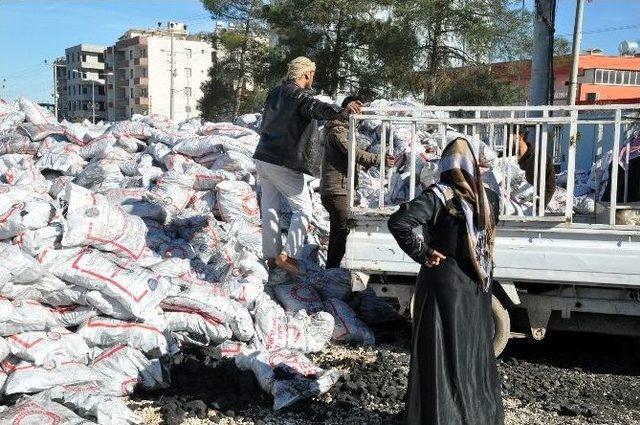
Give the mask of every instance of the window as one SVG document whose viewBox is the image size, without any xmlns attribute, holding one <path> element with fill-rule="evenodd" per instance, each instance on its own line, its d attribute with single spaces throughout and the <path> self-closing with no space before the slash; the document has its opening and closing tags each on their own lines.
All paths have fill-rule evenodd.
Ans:
<svg viewBox="0 0 640 425">
<path fill-rule="evenodd" d="M 130 98 L 134 98 L 134 89 L 132 88 L 130 88 Z"/>
<path fill-rule="evenodd" d="M 68 101 L 68 109 L 70 112 L 71 108 L 71 101 Z"/>
<path fill-rule="evenodd" d="M 70 62 L 70 58 L 69 54 L 66 54 L 66 61 L 69 62 Z"/>
<path fill-rule="evenodd" d="M 79 96 L 81 93 L 82 86 L 80 84 L 79 83 L 78 88 L 77 92 Z"/>
<path fill-rule="evenodd" d="M 185 96 L 190 97 L 191 97 L 192 93 L 191 87 L 186 87 L 185 86 L 184 91 Z"/>
<path fill-rule="evenodd" d="M 79 63 L 80 61 L 80 52 L 77 52 L 76 57 L 76 59 Z"/>
<path fill-rule="evenodd" d="M 76 111 L 76 101 L 74 101 L 73 104 L 73 111 Z"/>
<path fill-rule="evenodd" d="M 82 61 L 85 62 L 87 61 L 87 56 L 86 54 L 82 54 Z"/>
<path fill-rule="evenodd" d="M 142 67 L 140 71 L 141 77 L 145 77 L 146 79 L 147 75 L 147 69 L 146 67 Z"/>
<path fill-rule="evenodd" d="M 145 57 L 147 56 L 147 52 L 146 49 L 142 49 L 140 52 L 140 57 Z"/>
<path fill-rule="evenodd" d="M 130 69 L 130 79 L 133 79 L 133 69 Z"/>
<path fill-rule="evenodd" d="M 103 95 L 105 94 L 105 90 L 104 85 L 103 87 L 102 85 L 98 87 L 98 93 L 99 95 Z"/>
<path fill-rule="evenodd" d="M 88 87 L 84 86 L 82 88 L 82 93 L 84 94 L 88 94 Z"/>
<path fill-rule="evenodd" d="M 97 57 L 98 62 L 104 62 L 104 55 L 103 53 L 99 53 Z"/>
<path fill-rule="evenodd" d="M 201 54 L 205 54 L 205 50 L 203 48 L 201 51 Z"/>
<path fill-rule="evenodd" d="M 191 58 L 192 56 L 192 49 L 187 48 L 185 49 L 186 55 L 187 58 Z"/>
<path fill-rule="evenodd" d="M 129 58 L 132 59 L 133 59 L 133 49 L 129 50 Z"/>
<path fill-rule="evenodd" d="M 68 69 L 67 74 L 67 79 L 71 80 L 69 79 L 71 79 L 71 73 Z"/>
<path fill-rule="evenodd" d="M 84 102 L 82 106 L 82 109 L 86 111 L 87 109 L 88 111 L 88 102 Z"/>
<path fill-rule="evenodd" d="M 191 77 L 192 76 L 192 72 L 191 68 L 185 68 L 185 73 L 187 77 Z"/>
</svg>

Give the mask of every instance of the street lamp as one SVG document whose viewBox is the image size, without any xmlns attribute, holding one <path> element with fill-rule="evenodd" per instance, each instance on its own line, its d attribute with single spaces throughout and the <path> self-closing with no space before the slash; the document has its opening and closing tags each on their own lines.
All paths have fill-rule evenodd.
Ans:
<svg viewBox="0 0 640 425">
<path fill-rule="evenodd" d="M 115 96 L 115 74 L 112 72 L 108 72 L 104 74 L 105 80 L 105 84 L 106 82 L 106 77 L 109 76 L 113 76 L 114 81 L 113 82 L 113 99 L 114 119 L 115 122 L 115 105 L 116 101 Z M 109 119 L 108 112 L 108 94 L 104 93 L 107 95 L 107 120 Z M 105 87 L 105 90 L 108 90 L 108 87 Z"/>
<path fill-rule="evenodd" d="M 91 103 L 92 111 L 92 123 L 95 124 L 95 86 L 96 80 L 94 79 L 83 79 L 84 82 L 89 81 L 91 81 L 92 85 L 92 99 Z M 75 73 L 80 74 L 82 77 L 82 73 L 78 70 L 73 68 L 72 72 Z M 100 80 L 96 82 L 100 83 Z"/>
</svg>

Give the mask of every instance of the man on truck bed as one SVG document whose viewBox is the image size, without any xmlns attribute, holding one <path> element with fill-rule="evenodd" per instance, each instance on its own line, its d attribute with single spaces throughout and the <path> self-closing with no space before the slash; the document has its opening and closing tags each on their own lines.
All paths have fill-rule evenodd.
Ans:
<svg viewBox="0 0 640 425">
<path fill-rule="evenodd" d="M 288 272 L 300 273 L 296 257 L 306 238 L 312 212 L 312 204 L 304 174 L 308 160 L 307 148 L 313 132 L 307 130 L 314 125 L 313 120 L 332 120 L 360 112 L 360 102 L 352 102 L 342 109 L 314 98 L 310 89 L 315 75 L 315 63 L 305 57 L 299 57 L 288 63 L 288 71 L 284 81 L 270 92 L 265 103 L 262 120 L 260 140 L 254 155 L 261 192 L 261 205 L 263 254 L 271 269 L 277 265 Z M 278 214 L 281 194 L 288 200 L 292 210 L 291 222 L 288 231 L 286 246 L 282 247 Z"/>
<path fill-rule="evenodd" d="M 348 212 L 347 193 L 348 147 L 349 143 L 348 130 L 349 125 L 345 116 L 330 121 L 325 124 L 325 147 L 320 188 L 322 204 L 330 215 L 330 232 L 326 268 L 334 268 L 339 267 L 345 252 L 346 239 L 348 234 L 347 221 Z M 356 144 L 355 158 L 358 165 L 367 168 L 379 165 L 380 159 L 378 154 L 368 152 L 362 149 Z M 353 102 L 363 103 L 363 98 L 356 96 L 347 96 L 342 103 L 343 109 Z M 393 156 L 387 155 L 386 167 L 393 167 Z M 356 170 L 355 178 L 357 183 L 358 170 Z"/>
<path fill-rule="evenodd" d="M 513 138 L 517 140 L 518 148 L 518 164 L 525 173 L 525 177 L 528 183 L 534 185 L 535 155 L 535 150 L 528 141 L 529 129 L 521 126 L 516 135 L 515 126 L 514 126 L 512 129 Z M 545 172 L 545 207 L 548 205 L 555 191 L 555 173 L 552 158 L 546 154 L 545 171 L 539 170 L 539 173 Z M 539 184 L 542 178 L 539 176 Z"/>
</svg>

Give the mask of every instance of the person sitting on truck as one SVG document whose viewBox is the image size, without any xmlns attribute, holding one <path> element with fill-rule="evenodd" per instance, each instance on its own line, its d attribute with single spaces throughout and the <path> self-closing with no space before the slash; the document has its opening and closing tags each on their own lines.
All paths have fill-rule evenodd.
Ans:
<svg viewBox="0 0 640 425">
<path fill-rule="evenodd" d="M 329 214 L 330 222 L 330 232 L 326 268 L 338 268 L 345 253 L 346 239 L 349 232 L 347 226 L 348 207 L 347 202 L 347 180 L 349 139 L 348 134 L 348 121 L 344 116 L 325 123 L 325 144 L 320 191 L 322 204 Z M 357 165 L 367 168 L 379 165 L 380 161 L 380 155 L 374 153 L 370 153 L 361 148 L 356 143 L 355 158 Z M 353 102 L 364 103 L 364 98 L 357 96 L 347 96 L 342 103 L 343 109 Z M 393 167 L 393 157 L 387 154 L 386 161 L 386 167 Z M 358 170 L 356 168 L 355 179 L 355 187 L 357 187 Z"/>
<path fill-rule="evenodd" d="M 310 133 L 307 129 L 314 124 L 312 120 L 334 120 L 340 117 L 346 117 L 351 113 L 359 113 L 361 104 L 357 102 L 350 102 L 344 109 L 318 100 L 313 97 L 311 90 L 316 68 L 315 63 L 305 57 L 297 57 L 288 64 L 288 72 L 282 83 L 269 92 L 264 106 L 259 143 L 253 157 L 255 161 L 261 193 L 261 214 L 263 234 L 262 238 L 263 254 L 270 268 L 277 266 L 291 273 L 299 273 L 300 269 L 296 258 L 306 238 L 312 214 L 312 203 L 304 173 L 306 157 L 300 154 L 300 145 L 309 143 Z M 288 200 L 292 211 L 291 222 L 288 231 L 286 246 L 282 246 L 279 217 L 280 195 Z"/>
<path fill-rule="evenodd" d="M 406 411 L 406 423 L 410 425 L 429 424 L 452 424 L 501 425 L 504 419 L 500 387 L 493 347 L 492 294 L 492 262 L 495 226 L 498 208 L 498 196 L 484 187 L 471 141 L 458 137 L 447 145 L 441 157 L 439 183 L 431 186 L 410 202 L 403 204 L 389 219 L 388 228 L 402 250 L 422 266 L 417 278 L 413 309 L 413 329 L 411 359 Z"/>
<path fill-rule="evenodd" d="M 518 162 L 519 167 L 525 172 L 525 177 L 528 183 L 534 185 L 535 155 L 535 150 L 528 141 L 529 129 L 523 125 L 516 133 L 516 128 L 514 125 L 512 128 L 513 139 L 515 139 L 517 144 L 513 148 L 513 154 L 515 154 L 517 148 Z M 546 155 L 545 170 L 545 207 L 547 206 L 555 193 L 556 181 L 556 176 L 551 156 Z M 541 175 L 539 176 L 539 185 L 542 181 Z"/>
</svg>

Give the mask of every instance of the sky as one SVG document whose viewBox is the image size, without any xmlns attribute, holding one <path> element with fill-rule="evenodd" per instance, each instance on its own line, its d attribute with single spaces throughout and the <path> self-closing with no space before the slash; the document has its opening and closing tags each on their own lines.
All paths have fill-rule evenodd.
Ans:
<svg viewBox="0 0 640 425">
<path fill-rule="evenodd" d="M 212 30 L 215 23 L 198 0 L 0 0 L 0 84 L 0 97 L 11 100 L 23 95 L 40 102 L 52 102 L 52 67 L 44 63 L 64 55 L 65 48 L 82 43 L 112 45 L 119 36 L 132 27 L 155 27 L 158 22 L 172 20 L 187 23 L 191 32 Z M 582 48 L 602 48 L 606 54 L 618 54 L 618 44 L 623 40 L 640 40 L 640 0 L 586 0 Z M 572 39 L 576 0 L 558 0 L 556 20 L 556 33 Z M 525 7 L 532 7 L 533 0 L 524 0 Z"/>
</svg>

